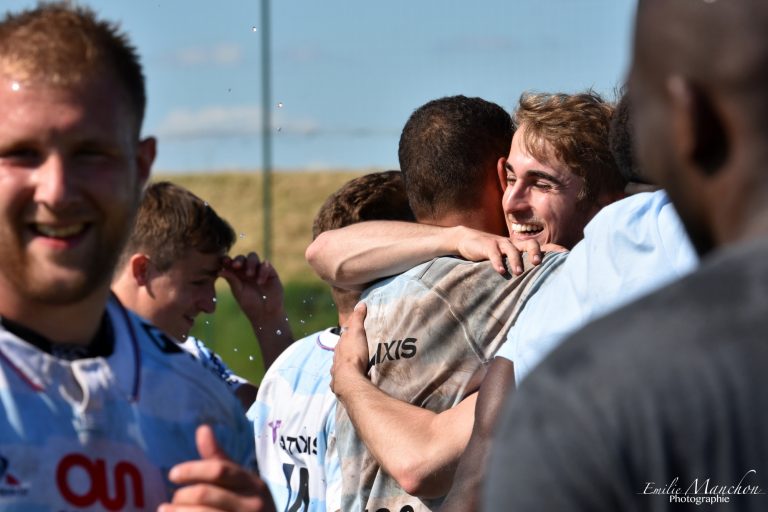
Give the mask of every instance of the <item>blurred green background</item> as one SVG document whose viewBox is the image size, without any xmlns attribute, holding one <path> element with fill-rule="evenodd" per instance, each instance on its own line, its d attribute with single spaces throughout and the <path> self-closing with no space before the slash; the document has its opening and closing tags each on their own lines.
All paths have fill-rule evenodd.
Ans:
<svg viewBox="0 0 768 512">
<path fill-rule="evenodd" d="M 254 383 L 260 382 L 265 371 L 257 339 L 250 324 L 238 307 L 228 287 L 224 286 L 217 289 L 217 307 L 213 315 L 199 315 L 191 334 L 205 342 L 207 346 L 218 354 L 236 374 L 249 380 Z M 339 319 L 328 286 L 319 282 L 284 282 L 286 310 L 294 338 L 298 339 L 337 324 Z"/>
</svg>

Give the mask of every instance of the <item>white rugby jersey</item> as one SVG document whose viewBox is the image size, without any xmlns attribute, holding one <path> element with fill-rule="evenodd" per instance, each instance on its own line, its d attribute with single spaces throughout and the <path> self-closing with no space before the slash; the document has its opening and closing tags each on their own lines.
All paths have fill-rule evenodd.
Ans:
<svg viewBox="0 0 768 512">
<path fill-rule="evenodd" d="M 330 328 L 296 341 L 280 355 L 268 370 L 259 388 L 257 399 L 248 411 L 248 417 L 253 421 L 255 432 L 256 454 L 261 476 L 269 486 L 277 511 L 334 511 L 340 508 L 341 472 L 335 445 L 335 419 L 336 399 L 330 388 L 330 370 L 333 360 L 333 350 L 339 338 Z"/>
<path fill-rule="evenodd" d="M 248 467 L 254 467 L 254 451 L 248 423 L 239 404 L 227 387 L 165 335 L 125 309 L 113 298 L 106 309 L 115 341 L 111 355 L 69 361 L 56 358 L 19 338 L 4 327 L 0 329 L 0 510 L 26 512 L 72 510 L 156 510 L 159 503 L 169 500 L 174 488 L 167 478 L 168 469 L 178 463 L 199 458 L 195 444 L 195 428 L 204 422 L 212 425 L 221 446 L 234 460 Z"/>
</svg>

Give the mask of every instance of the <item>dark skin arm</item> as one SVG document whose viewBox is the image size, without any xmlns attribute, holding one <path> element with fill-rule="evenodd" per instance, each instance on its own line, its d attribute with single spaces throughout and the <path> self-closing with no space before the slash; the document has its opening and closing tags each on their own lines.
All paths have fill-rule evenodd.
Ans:
<svg viewBox="0 0 768 512">
<path fill-rule="evenodd" d="M 493 432 L 505 396 L 510 392 L 514 392 L 514 369 L 512 361 L 501 357 L 496 357 L 491 364 L 487 374 L 480 387 L 476 406 L 473 430 L 467 447 L 459 462 L 451 489 L 439 512 L 466 512 L 479 510 L 481 487 L 484 479 Z"/>
</svg>

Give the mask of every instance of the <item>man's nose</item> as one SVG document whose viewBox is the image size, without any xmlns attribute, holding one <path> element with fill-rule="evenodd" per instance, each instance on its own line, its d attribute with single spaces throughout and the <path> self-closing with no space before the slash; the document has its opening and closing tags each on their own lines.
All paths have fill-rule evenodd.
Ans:
<svg viewBox="0 0 768 512">
<path fill-rule="evenodd" d="M 64 158 L 55 153 L 48 156 L 39 168 L 35 171 L 37 180 L 35 191 L 35 201 L 46 205 L 52 209 L 62 209 L 78 201 L 81 197 L 76 178 L 68 167 Z"/>
<path fill-rule="evenodd" d="M 510 213 L 523 210 L 529 208 L 529 188 L 519 181 L 507 187 L 503 197 L 503 208 L 506 213 Z"/>
</svg>

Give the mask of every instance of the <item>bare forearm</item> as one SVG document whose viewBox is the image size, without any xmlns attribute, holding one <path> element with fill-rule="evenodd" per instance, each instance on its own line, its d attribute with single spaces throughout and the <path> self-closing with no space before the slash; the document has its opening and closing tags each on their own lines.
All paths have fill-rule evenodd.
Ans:
<svg viewBox="0 0 768 512">
<path fill-rule="evenodd" d="M 246 255 L 238 255 L 232 258 L 228 257 L 224 258 L 220 275 L 225 278 L 230 287 L 233 297 L 247 318 L 259 343 L 265 368 L 269 368 L 274 361 L 294 340 L 285 311 L 283 287 L 276 270 L 269 261 L 261 261 L 257 253 L 250 252 Z"/>
<path fill-rule="evenodd" d="M 322 233 L 308 248 L 305 255 L 308 262 L 321 278 L 335 286 L 351 289 L 361 289 L 363 285 L 376 279 L 400 273 L 420 263 L 438 256 L 456 254 L 455 229 L 422 224 L 392 221 L 369 221 Z"/>
<path fill-rule="evenodd" d="M 461 457 L 455 476 L 454 483 L 442 507 L 440 512 L 471 512 L 479 509 L 481 485 L 484 480 L 491 441 L 496 422 L 503 400 L 507 393 L 514 391 L 514 372 L 512 363 L 508 360 L 497 357 L 490 366 L 489 371 L 481 386 L 478 397 L 471 437 L 464 453 Z"/>
<path fill-rule="evenodd" d="M 382 466 L 409 494 L 424 497 L 443 497 L 449 490 L 458 459 L 465 447 L 471 431 L 474 406 L 474 395 L 453 409 L 439 414 L 393 398 L 380 390 L 364 377 L 357 375 L 348 381 L 345 392 L 339 396 L 347 411 L 359 436 Z"/>
</svg>

